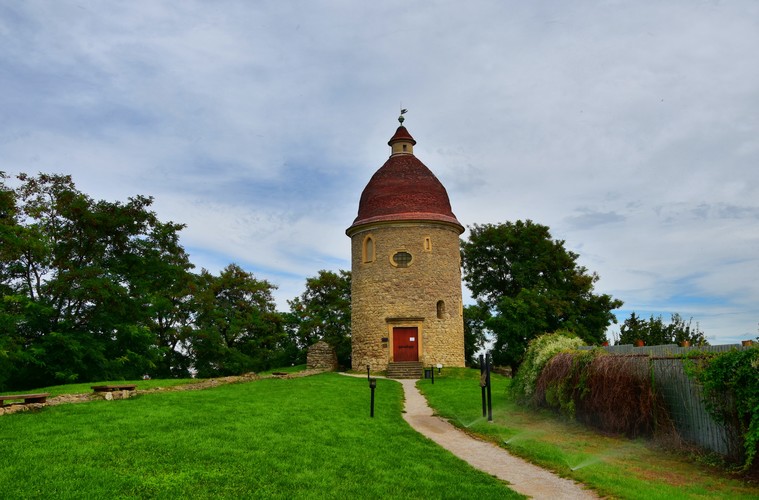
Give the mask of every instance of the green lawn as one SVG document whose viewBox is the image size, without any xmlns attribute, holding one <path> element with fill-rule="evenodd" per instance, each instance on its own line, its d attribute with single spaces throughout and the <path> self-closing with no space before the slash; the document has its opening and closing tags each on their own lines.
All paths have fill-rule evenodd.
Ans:
<svg viewBox="0 0 759 500">
<path fill-rule="evenodd" d="M 22 412 L 0 417 L 0 436 L 4 445 L 0 458 L 0 481 L 3 498 L 421 498 L 508 498 L 518 496 L 498 480 L 472 468 L 416 433 L 401 419 L 402 389 L 395 381 L 378 380 L 375 418 L 369 418 L 369 391 L 366 380 L 330 374 L 288 380 L 268 379 L 198 391 L 161 392 L 118 401 L 98 401 L 49 407 L 39 412 Z"/>
<path fill-rule="evenodd" d="M 579 424 L 566 421 L 549 412 L 539 412 L 527 410 L 515 404 L 506 394 L 510 380 L 493 374 L 493 422 L 489 423 L 482 416 L 481 394 L 478 370 L 458 369 L 445 369 L 440 376 L 436 375 L 434 386 L 429 379 L 418 382 L 418 386 L 436 412 L 459 427 L 499 444 L 513 453 L 566 477 L 570 477 L 591 487 L 601 494 L 618 498 L 641 499 L 720 498 L 759 498 L 759 486 L 732 477 L 725 471 L 699 463 L 686 453 L 666 452 L 653 446 L 644 440 L 630 440 L 623 437 L 603 436 Z"/>
</svg>

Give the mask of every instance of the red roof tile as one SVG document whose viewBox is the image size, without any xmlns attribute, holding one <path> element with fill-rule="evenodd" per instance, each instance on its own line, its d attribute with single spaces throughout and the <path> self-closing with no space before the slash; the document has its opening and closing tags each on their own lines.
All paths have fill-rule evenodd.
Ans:
<svg viewBox="0 0 759 500">
<path fill-rule="evenodd" d="M 401 125 L 396 131 L 393 137 L 389 140 L 388 145 L 392 145 L 395 142 L 401 140 L 407 140 L 412 142 L 412 146 L 416 144 L 416 142 L 405 127 Z"/>
<path fill-rule="evenodd" d="M 386 162 L 373 176 L 363 191 L 359 205 L 358 215 L 348 230 L 364 224 L 385 221 L 402 221 L 406 220 L 446 222 L 458 226 L 463 233 L 463 227 L 452 212 L 447 192 L 443 185 L 429 169 L 412 154 L 400 154 L 391 156 Z M 404 127 L 399 127 L 390 143 L 399 137 L 413 140 Z"/>
</svg>

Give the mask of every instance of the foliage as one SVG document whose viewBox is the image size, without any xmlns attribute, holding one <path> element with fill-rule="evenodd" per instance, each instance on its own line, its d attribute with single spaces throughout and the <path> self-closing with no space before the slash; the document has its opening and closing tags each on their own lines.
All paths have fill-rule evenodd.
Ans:
<svg viewBox="0 0 759 500">
<path fill-rule="evenodd" d="M 281 316 L 274 310 L 270 284 L 256 280 L 236 266 L 227 267 L 218 278 L 205 271 L 196 275 L 178 236 L 184 225 L 160 221 L 150 209 L 153 199 L 142 196 L 130 197 L 127 202 L 96 201 L 78 190 L 70 176 L 43 174 L 32 176 L 19 173 L 15 189 L 6 183 L 10 178 L 0 171 L 0 390 L 17 390 L 62 383 L 141 378 L 146 373 L 156 377 L 188 377 L 194 367 L 207 375 L 234 374 L 266 368 L 281 362 L 286 345 Z"/>
<path fill-rule="evenodd" d="M 563 351 L 574 349 L 584 344 L 582 340 L 571 332 L 560 331 L 552 334 L 545 334 L 535 338 L 530 342 L 524 357 L 524 361 L 517 374 L 512 387 L 513 394 L 519 399 L 525 401 L 530 401 L 534 394 L 538 379 L 544 367 L 552 357 Z"/>
<path fill-rule="evenodd" d="M 273 356 L 285 336 L 281 317 L 276 311 L 272 295 L 273 285 L 264 280 L 259 280 L 235 264 L 229 264 L 217 277 L 203 269 L 198 279 L 197 291 L 194 298 L 194 308 L 196 312 L 195 327 L 190 336 L 189 346 L 194 358 L 198 376 L 205 378 L 222 375 L 231 375 L 271 368 L 275 360 Z"/>
<path fill-rule="evenodd" d="M 663 400 L 655 393 L 650 374 L 649 362 L 647 357 L 609 355 L 601 348 L 589 350 L 562 352 L 553 357 L 544 367 L 539 377 L 533 401 L 537 404 L 555 409 L 567 416 L 607 432 L 624 434 L 631 437 L 672 434 L 671 422 Z"/>
<path fill-rule="evenodd" d="M 617 344 L 633 344 L 638 340 L 642 340 L 645 345 L 653 345 L 680 344 L 685 341 L 689 341 L 694 346 L 700 346 L 709 345 L 703 333 L 700 329 L 698 323 L 694 326 L 692 317 L 687 322 L 677 313 L 672 313 L 670 323 L 665 325 L 660 315 L 656 318 L 652 315 L 648 321 L 640 319 L 633 311 L 620 327 L 620 336 Z"/>
<path fill-rule="evenodd" d="M 485 323 L 491 317 L 488 308 L 478 303 L 478 304 L 465 306 L 463 312 L 465 360 L 467 366 L 478 366 L 477 353 L 483 350 L 487 339 Z"/>
<path fill-rule="evenodd" d="M 305 363 L 305 348 L 322 339 L 335 348 L 339 365 L 351 367 L 351 272 L 342 270 L 336 272 L 321 270 L 317 276 L 306 279 L 306 290 L 298 297 L 288 302 L 290 309 L 288 328 L 301 355 L 296 361 Z"/>
<path fill-rule="evenodd" d="M 621 307 L 622 302 L 606 294 L 595 294 L 593 288 L 599 277 L 577 263 L 578 255 L 566 249 L 562 240 L 553 240 L 548 227 L 527 220 L 497 224 L 476 225 L 470 229 L 469 240 L 461 243 L 464 280 L 475 298 L 492 312 L 492 316 L 485 324 L 495 335 L 493 356 L 496 364 L 518 366 L 530 340 L 543 333 L 563 329 L 573 331 L 588 344 L 600 344 L 605 338 L 605 330 L 615 319 L 612 310 Z"/>
<path fill-rule="evenodd" d="M 757 463 L 756 458 L 759 447 L 759 345 L 747 349 L 716 353 L 699 353 L 699 358 L 690 358 L 691 362 L 686 365 L 688 373 L 702 384 L 704 391 L 704 401 L 708 410 L 718 421 L 738 428 L 743 437 L 744 447 L 743 467 L 746 471 Z"/>
<path fill-rule="evenodd" d="M 20 173 L 18 188 L 12 189 L 5 185 L 6 176 L 0 176 L 0 202 L 2 249 L 0 253 L 0 332 L 2 355 L 10 366 L 0 372 L 0 387 L 24 388 L 58 382 L 112 378 L 134 378 L 163 364 L 170 365 L 176 343 L 156 341 L 159 337 L 168 338 L 170 331 L 159 332 L 154 326 L 161 322 L 160 301 L 177 294 L 176 283 L 169 275 L 186 273 L 192 267 L 178 241 L 179 224 L 160 222 L 150 209 L 152 198 L 136 196 L 124 203 L 95 201 L 77 190 L 70 176 L 41 174 L 35 177 Z"/>
</svg>

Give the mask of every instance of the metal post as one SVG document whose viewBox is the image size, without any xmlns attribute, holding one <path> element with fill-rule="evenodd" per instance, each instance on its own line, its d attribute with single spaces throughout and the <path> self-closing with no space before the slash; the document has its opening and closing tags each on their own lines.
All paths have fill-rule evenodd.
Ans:
<svg viewBox="0 0 759 500">
<path fill-rule="evenodd" d="M 431 365 L 430 373 L 431 371 L 431 381 L 434 386 L 435 380 L 435 376 L 433 367 Z"/>
<path fill-rule="evenodd" d="M 480 382 L 482 402 L 482 416 L 484 417 L 487 415 L 486 410 L 486 388 L 485 390 L 486 380 L 484 375 L 485 365 L 485 361 L 484 357 L 481 353 L 479 356 L 481 377 Z"/>
<path fill-rule="evenodd" d="M 366 365 L 367 371 L 367 380 L 370 380 L 370 365 Z"/>
<path fill-rule="evenodd" d="M 370 417 L 374 418 L 374 409 L 375 397 L 376 379 L 369 379 L 371 394 L 370 413 Z"/>
<path fill-rule="evenodd" d="M 485 355 L 486 361 L 486 383 L 487 395 L 488 417 L 488 421 L 492 421 L 492 406 L 491 383 L 490 368 L 491 362 L 490 355 L 489 353 Z"/>
</svg>

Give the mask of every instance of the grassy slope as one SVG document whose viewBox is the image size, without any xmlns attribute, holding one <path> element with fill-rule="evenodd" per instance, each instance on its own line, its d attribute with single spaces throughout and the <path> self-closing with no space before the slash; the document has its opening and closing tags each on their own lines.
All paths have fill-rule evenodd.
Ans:
<svg viewBox="0 0 759 500">
<path fill-rule="evenodd" d="M 419 381 L 418 386 L 438 414 L 449 419 L 456 425 L 486 438 L 535 463 L 595 488 L 601 494 L 622 498 L 658 499 L 693 498 L 759 498 L 759 488 L 728 477 L 725 473 L 696 464 L 687 457 L 654 449 L 643 441 L 600 435 L 579 424 L 565 421 L 548 412 L 535 412 L 526 410 L 510 401 L 505 392 L 511 380 L 493 375 L 493 423 L 488 423 L 482 416 L 479 371 L 448 369 L 431 384 L 429 380 Z"/>
<path fill-rule="evenodd" d="M 401 417 L 402 389 L 395 381 L 378 381 L 375 419 L 368 417 L 369 392 L 366 380 L 327 374 L 291 380 L 268 379 L 244 384 L 234 384 L 206 390 L 148 394 L 122 401 L 100 401 L 51 407 L 39 412 L 26 412 L 0 417 L 0 435 L 6 444 L 11 437 L 14 445 L 5 447 L 0 457 L 0 483 L 5 497 L 88 498 L 148 497 L 171 498 L 203 497 L 292 498 L 506 498 L 516 495 L 499 481 L 468 466 L 411 430 Z"/>
</svg>

